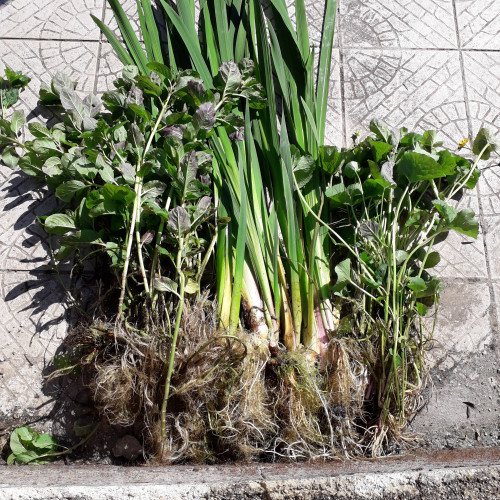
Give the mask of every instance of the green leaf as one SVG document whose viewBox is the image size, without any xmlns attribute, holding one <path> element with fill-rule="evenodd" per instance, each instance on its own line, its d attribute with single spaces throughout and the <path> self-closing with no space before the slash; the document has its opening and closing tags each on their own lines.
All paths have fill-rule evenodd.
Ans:
<svg viewBox="0 0 500 500">
<path fill-rule="evenodd" d="M 158 180 L 154 180 L 148 182 L 144 184 L 143 189 L 142 200 L 153 200 L 158 197 L 160 197 L 165 191 L 168 185 Z"/>
<path fill-rule="evenodd" d="M 11 87 L 15 87 L 23 89 L 26 87 L 31 80 L 28 76 L 23 75 L 21 71 L 14 71 L 7 67 L 5 67 L 5 74 L 9 83 Z"/>
<path fill-rule="evenodd" d="M 76 128 L 83 128 L 84 131 L 91 131 L 95 129 L 97 125 L 97 120 L 91 117 L 89 111 L 80 97 L 76 93 L 74 90 L 64 88 L 60 94 L 61 103 L 65 109 L 70 115 Z"/>
<path fill-rule="evenodd" d="M 65 202 L 69 202 L 80 190 L 84 189 L 88 186 L 81 181 L 76 180 L 72 180 L 62 184 L 56 188 L 56 196 Z"/>
<path fill-rule="evenodd" d="M 188 294 L 195 294 L 199 292 L 200 288 L 199 283 L 191 278 L 188 278 L 186 282 L 185 289 L 185 293 Z"/>
<path fill-rule="evenodd" d="M 193 217 L 193 224 L 198 221 L 204 218 L 209 214 L 210 210 L 212 204 L 210 196 L 204 196 L 197 202 Z"/>
<path fill-rule="evenodd" d="M 437 133 L 437 132 L 433 130 L 428 130 L 430 131 L 425 131 L 422 137 L 421 144 L 430 151 L 435 148 L 442 146 L 442 141 L 436 141 Z"/>
<path fill-rule="evenodd" d="M 73 234 L 60 238 L 60 243 L 62 247 L 77 248 L 84 248 L 90 245 L 101 245 L 105 246 L 104 242 L 100 238 L 99 233 L 91 229 L 83 229 Z"/>
<path fill-rule="evenodd" d="M 395 254 L 395 256 L 396 264 L 399 265 L 403 264 L 408 258 L 409 256 L 408 252 L 401 250 L 397 250 Z"/>
<path fill-rule="evenodd" d="M 422 278 L 416 277 L 414 277 L 409 280 L 408 287 L 409 288 L 415 292 L 422 292 L 426 290 L 427 286 L 425 282 Z"/>
<path fill-rule="evenodd" d="M 321 146 L 319 152 L 320 150 L 320 157 L 321 163 L 323 170 L 329 174 L 334 174 L 338 169 L 344 160 L 344 154 L 338 150 L 335 146 Z"/>
<path fill-rule="evenodd" d="M 420 316 L 424 316 L 426 315 L 428 311 L 428 307 L 423 304 L 424 303 L 418 302 L 415 305 L 417 312 Z"/>
<path fill-rule="evenodd" d="M 7 90 L 4 90 L 0 89 L 0 94 L 2 97 L 2 101 L 3 107 L 8 108 L 15 104 L 18 101 L 19 97 L 19 92 L 17 88 L 11 88 Z"/>
<path fill-rule="evenodd" d="M 337 5 L 337 0 L 326 0 L 325 11 L 323 18 L 323 22 L 322 37 L 320 47 L 319 64 L 317 76 L 316 123 L 320 141 L 319 146 L 322 146 L 324 140 L 328 102 L 331 74 L 331 66 L 333 43 Z"/>
<path fill-rule="evenodd" d="M 196 31 L 190 29 L 170 5 L 164 0 L 160 0 L 162 6 L 166 15 L 174 26 L 187 48 L 196 70 L 204 81 L 207 88 L 213 88 L 213 83 L 212 76 L 203 57 Z"/>
<path fill-rule="evenodd" d="M 151 121 L 151 115 L 144 107 L 139 105 L 135 103 L 129 103 L 129 108 L 137 115 L 147 122 Z"/>
<path fill-rule="evenodd" d="M 333 207 L 340 206 L 347 204 L 358 204 L 362 199 L 362 187 L 359 183 L 351 184 L 346 187 L 343 183 L 339 183 L 329 188 L 325 191 L 325 195 L 329 198 L 331 203 Z"/>
<path fill-rule="evenodd" d="M 333 292 L 340 292 L 351 280 L 351 264 L 350 259 L 346 259 L 335 266 L 335 272 L 337 276 L 337 281 L 333 288 Z"/>
<path fill-rule="evenodd" d="M 467 208 L 460 211 L 453 220 L 449 227 L 465 235 L 475 238 L 477 238 L 479 230 L 479 225 L 478 221 L 475 217 L 475 212 L 471 209 Z"/>
<path fill-rule="evenodd" d="M 32 441 L 32 443 L 35 448 L 43 450 L 44 453 L 49 453 L 56 450 L 58 445 L 58 441 L 55 437 L 48 434 L 40 434 L 37 438 Z"/>
<path fill-rule="evenodd" d="M 53 214 L 46 218 L 44 223 L 44 227 L 47 233 L 52 234 L 61 235 L 65 234 L 70 231 L 74 231 L 76 228 L 74 218 L 69 216 L 65 214 Z"/>
<path fill-rule="evenodd" d="M 17 135 L 23 128 L 26 123 L 26 118 L 24 112 L 21 110 L 17 110 L 13 112 L 11 120 L 11 127 L 15 134 Z"/>
<path fill-rule="evenodd" d="M 433 251 L 428 254 L 423 267 L 426 269 L 432 268 L 439 264 L 440 260 L 440 256 L 439 252 L 435 251 Z"/>
<path fill-rule="evenodd" d="M 147 74 L 148 72 L 147 65 L 148 61 L 143 49 L 130 23 L 126 14 L 120 4 L 120 0 L 107 0 L 113 12 L 121 34 L 125 42 L 125 44 L 135 63 L 139 68 L 142 74 Z M 95 17 L 94 20 L 99 26 L 102 29 L 101 25 L 97 21 Z"/>
<path fill-rule="evenodd" d="M 391 133 L 389 127 L 385 123 L 377 119 L 373 119 L 370 123 L 369 127 L 371 132 L 373 132 L 377 137 L 385 142 L 389 142 L 389 137 Z"/>
<path fill-rule="evenodd" d="M 52 453 L 56 452 L 58 446 L 57 439 L 47 434 L 39 434 L 33 429 L 27 426 L 23 426 L 14 430 L 10 438 L 10 446 L 12 453 L 8 459 L 8 464 L 29 464 L 27 463 L 40 464 L 46 463 L 53 458 L 44 456 L 48 453 Z"/>
<path fill-rule="evenodd" d="M 399 174 L 404 175 L 412 182 L 416 182 L 424 180 L 429 180 L 439 178 L 453 173 L 453 169 L 448 165 L 441 165 L 431 157 L 424 154 L 411 152 L 409 153 L 405 153 L 397 165 Z"/>
<path fill-rule="evenodd" d="M 32 135 L 38 138 L 51 138 L 51 135 L 49 130 L 43 125 L 37 122 L 32 122 L 28 124 L 28 128 Z"/>
<path fill-rule="evenodd" d="M 421 298 L 434 296 L 440 292 L 442 288 L 440 278 L 432 277 L 431 279 L 425 282 L 426 286 L 424 290 L 416 292 L 416 298 Z"/>
<path fill-rule="evenodd" d="M 151 62 L 150 61 L 147 65 L 148 69 L 167 79 L 167 80 L 171 80 L 172 77 L 170 69 L 166 66 L 165 65 L 155 61 Z"/>
<path fill-rule="evenodd" d="M 50 150 L 59 151 L 57 146 L 55 142 L 51 139 L 47 138 L 39 138 L 34 141 L 32 145 L 33 149 L 36 153 L 44 154 L 48 152 L 48 150 Z"/>
<path fill-rule="evenodd" d="M 60 105 L 59 95 L 53 91 L 52 87 L 42 82 L 40 87 L 39 96 L 39 103 L 45 106 L 56 106 Z"/>
<path fill-rule="evenodd" d="M 10 122 L 4 119 L 0 118 L 0 132 L 7 136 L 15 139 L 16 137 L 12 129 L 11 124 Z M 10 144 L 10 140 L 5 143 Z"/>
<path fill-rule="evenodd" d="M 367 220 L 369 221 L 362 221 L 359 226 L 358 230 L 360 235 L 367 240 L 372 241 L 370 240 L 378 239 L 380 234 L 380 224 L 375 221 Z"/>
<path fill-rule="evenodd" d="M 369 141 L 373 154 L 375 162 L 379 163 L 393 148 L 392 145 L 385 142 L 378 141 L 374 141 L 370 139 Z"/>
<path fill-rule="evenodd" d="M 474 141 L 473 146 L 473 152 L 476 156 L 482 153 L 482 155 L 480 159 L 485 160 L 489 159 L 492 152 L 500 150 L 500 139 L 496 136 L 488 129 L 482 128 L 478 133 Z"/>
<path fill-rule="evenodd" d="M 312 179 L 316 166 L 314 159 L 310 156 L 303 155 L 305 156 L 300 156 L 299 160 L 294 164 L 293 171 L 299 188 L 304 188 L 308 182 Z"/>
<path fill-rule="evenodd" d="M 242 82 L 242 78 L 241 73 L 237 65 L 232 61 L 228 61 L 223 63 L 219 69 L 218 75 L 218 79 L 223 82 L 224 92 L 228 93 L 232 93 L 237 92 Z"/>
<path fill-rule="evenodd" d="M 438 211 L 443 217 L 447 228 L 455 230 L 465 235 L 475 238 L 477 238 L 479 229 L 479 224 L 476 218 L 473 210 L 468 208 L 458 211 L 453 207 L 441 200 L 433 200 L 434 205 Z"/>
<path fill-rule="evenodd" d="M 162 292 L 166 292 L 173 293 L 177 295 L 179 295 L 177 291 L 178 287 L 177 283 L 165 277 L 160 277 L 162 278 L 155 278 L 153 282 L 153 285 L 156 290 Z"/>
<path fill-rule="evenodd" d="M 51 84 L 53 89 L 59 97 L 63 90 L 67 90 L 74 91 L 75 85 L 67 75 L 62 72 L 58 71 L 52 80 Z"/>
<path fill-rule="evenodd" d="M 176 207 L 170 212 L 168 221 L 167 226 L 174 235 L 179 236 L 186 234 L 190 230 L 191 226 L 190 218 L 187 212 L 184 207 L 180 206 Z"/>
<path fill-rule="evenodd" d="M 76 437 L 84 437 L 90 434 L 95 428 L 96 424 L 92 423 L 85 425 L 79 425 L 76 421 L 73 425 L 73 431 Z"/>
<path fill-rule="evenodd" d="M 13 169 L 18 165 L 19 161 L 19 157 L 15 151 L 15 149 L 11 147 L 7 147 L 9 148 L 5 148 L 2 154 L 1 158 L 3 163 L 8 167 L 12 169 Z"/>
<path fill-rule="evenodd" d="M 149 77 L 144 75 L 137 76 L 136 82 L 138 87 L 148 94 L 155 96 L 160 97 L 162 93 L 162 89 L 152 81 Z"/>
</svg>

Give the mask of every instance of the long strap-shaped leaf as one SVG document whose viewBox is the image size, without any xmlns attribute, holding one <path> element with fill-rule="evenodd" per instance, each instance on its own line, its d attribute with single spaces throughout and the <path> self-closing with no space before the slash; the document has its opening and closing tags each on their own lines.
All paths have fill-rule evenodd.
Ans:
<svg viewBox="0 0 500 500">
<path fill-rule="evenodd" d="M 241 302 L 241 295 L 243 272 L 245 262 L 247 217 L 247 205 L 246 190 L 244 187 L 244 167 L 243 160 L 240 156 L 238 160 L 239 178 L 241 188 L 241 201 L 238 222 L 238 233 L 237 238 L 233 288 L 229 321 L 229 333 L 233 335 L 238 326 L 240 306 Z"/>
<path fill-rule="evenodd" d="M 124 39 L 125 44 L 132 55 L 132 57 L 142 73 L 147 74 L 149 73 L 147 66 L 148 61 L 143 49 L 128 19 L 126 14 L 120 4 L 119 0 L 107 0 L 113 12 L 120 31 Z"/>
<path fill-rule="evenodd" d="M 324 19 L 319 63 L 317 79 L 316 120 L 316 124 L 319 138 L 319 146 L 322 146 L 324 142 L 326 115 L 331 73 L 331 63 L 333 42 L 335 26 L 337 4 L 337 0 L 326 0 L 326 5 Z"/>
<path fill-rule="evenodd" d="M 302 56 L 304 59 L 309 54 L 310 46 L 308 30 L 308 26 L 304 2 L 304 0 L 295 0 L 296 23 L 297 35 L 299 45 Z"/>
<path fill-rule="evenodd" d="M 145 22 L 149 36 L 153 60 L 162 63 L 164 62 L 162 50 L 162 45 L 156 21 L 155 17 L 152 9 L 151 0 L 142 0 L 142 10 L 143 8 Z"/>
<path fill-rule="evenodd" d="M 100 20 L 93 15 L 91 15 L 92 18 L 102 32 L 105 36 L 115 52 L 120 61 L 126 66 L 129 65 L 134 65 L 134 62 L 128 52 L 108 27 Z"/>
<path fill-rule="evenodd" d="M 160 0 L 164 10 L 170 21 L 177 31 L 184 42 L 189 53 L 194 67 L 204 82 L 207 87 L 211 88 L 213 85 L 213 81 L 211 73 L 203 57 L 198 37 L 196 31 L 184 23 L 182 19 L 165 0 Z"/>
<path fill-rule="evenodd" d="M 206 54 L 205 58 L 209 63 L 212 75 L 216 75 L 221 64 L 220 56 L 218 51 L 209 7 L 206 2 L 201 12 L 202 21 L 204 26 L 203 34 L 205 39 L 205 46 Z"/>
<path fill-rule="evenodd" d="M 225 62 L 234 59 L 233 48 L 234 40 L 230 40 L 229 35 L 226 2 L 225 0 L 213 0 L 216 25 L 217 29 L 216 29 L 218 40 L 221 62 Z"/>
</svg>

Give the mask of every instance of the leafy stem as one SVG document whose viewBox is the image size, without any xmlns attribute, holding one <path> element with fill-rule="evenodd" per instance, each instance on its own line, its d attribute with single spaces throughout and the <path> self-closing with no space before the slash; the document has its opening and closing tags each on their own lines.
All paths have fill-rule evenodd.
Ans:
<svg viewBox="0 0 500 500">
<path fill-rule="evenodd" d="M 179 235 L 178 241 L 179 245 L 177 256 L 176 264 L 178 279 L 180 285 L 179 294 L 179 303 L 176 315 L 175 325 L 171 343 L 169 360 L 165 382 L 164 393 L 161 410 L 161 434 L 163 441 L 166 439 L 166 420 L 167 404 L 169 397 L 171 379 L 174 366 L 176 349 L 183 309 L 185 296 L 185 277 L 182 268 L 182 256 L 184 249 L 184 242 L 183 237 Z"/>
</svg>

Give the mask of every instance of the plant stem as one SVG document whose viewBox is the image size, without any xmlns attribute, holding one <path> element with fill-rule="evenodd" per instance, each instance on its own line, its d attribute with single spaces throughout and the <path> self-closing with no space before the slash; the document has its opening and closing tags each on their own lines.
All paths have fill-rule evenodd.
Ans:
<svg viewBox="0 0 500 500">
<path fill-rule="evenodd" d="M 179 239 L 179 248 L 177 258 L 177 271 L 180 284 L 179 299 L 180 302 L 177 310 L 175 326 L 172 341 L 168 366 L 165 383 L 164 394 L 161 411 L 161 432 L 162 440 L 165 440 L 166 436 L 166 418 L 167 404 L 169 396 L 171 378 L 175 360 L 176 346 L 178 338 L 183 309 L 185 293 L 185 277 L 182 271 L 183 240 L 181 236 Z"/>
<path fill-rule="evenodd" d="M 150 290 L 145 269 L 142 252 L 142 248 L 140 230 L 140 224 L 141 206 L 139 202 L 137 205 L 137 212 L 136 217 L 135 230 L 137 249 L 139 265 L 143 279 L 144 287 L 146 294 L 150 296 Z M 137 197 L 140 200 L 142 196 L 143 179 L 141 178 L 138 188 Z"/>
<path fill-rule="evenodd" d="M 87 442 L 95 433 L 102 423 L 99 422 L 89 434 L 76 444 L 69 448 L 65 450 L 60 452 L 56 452 L 48 453 L 34 457 L 33 460 L 37 460 L 41 458 L 50 457 L 55 457 L 65 455 L 70 453 Z"/>
<path fill-rule="evenodd" d="M 127 277 L 131 254 L 133 240 L 133 236 L 135 229 L 136 220 L 137 212 L 137 205 L 139 204 L 139 200 L 137 196 L 139 182 L 140 182 L 139 174 L 136 175 L 134 190 L 136 194 L 133 207 L 132 214 L 132 218 L 128 238 L 125 261 L 121 280 L 121 288 L 118 306 L 118 312 L 120 321 L 124 320 L 123 306 L 126 288 Z"/>
</svg>

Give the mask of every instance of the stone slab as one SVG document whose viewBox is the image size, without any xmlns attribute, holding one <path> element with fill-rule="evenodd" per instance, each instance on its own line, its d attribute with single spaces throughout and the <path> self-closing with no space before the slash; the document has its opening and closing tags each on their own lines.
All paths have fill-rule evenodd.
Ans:
<svg viewBox="0 0 500 500">
<path fill-rule="evenodd" d="M 346 136 L 348 140 L 357 131 L 361 131 L 361 138 L 367 133 L 370 120 L 374 118 L 384 121 L 394 128 L 405 126 L 409 129 L 418 131 L 437 130 L 445 145 L 455 150 L 460 141 L 469 134 L 459 55 L 454 51 L 437 51 L 344 49 L 343 54 L 344 93 Z"/>
<path fill-rule="evenodd" d="M 500 53 L 484 51 L 485 52 L 467 51 L 463 53 L 467 95 L 473 137 L 481 128 L 486 127 L 496 133 L 500 132 Z M 486 216 L 500 215 L 500 177 L 499 158 L 497 154 L 493 154 L 490 161 L 481 161 L 480 166 L 482 173 L 479 183 L 479 189 L 482 212 Z"/>
<path fill-rule="evenodd" d="M 358 47 L 363 48 L 374 47 L 442 49 L 457 48 L 457 43 L 452 0 L 425 0 L 417 2 L 409 0 L 341 0 L 340 5 L 341 37 L 344 48 Z"/>
<path fill-rule="evenodd" d="M 162 468 L 149 467 L 145 468 L 87 467 L 63 467 L 51 466 L 24 468 L 22 475 L 17 471 L 0 470 L 0 500 L 49 500 L 56 499 L 79 500 L 127 498 L 188 500 L 203 499 L 222 500 L 245 499 L 249 500 L 266 498 L 271 500 L 298 499 L 318 500 L 329 498 L 348 500 L 389 499 L 416 499 L 443 500 L 451 498 L 462 498 L 472 500 L 494 500 L 500 492 L 500 468 L 496 454 L 485 451 L 484 457 L 474 454 L 477 463 L 471 465 L 471 457 L 458 460 L 437 454 L 417 457 L 406 456 L 404 460 L 354 464 L 353 468 L 340 464 L 294 465 L 199 467 L 181 466 Z"/>
<path fill-rule="evenodd" d="M 0 38 L 29 39 L 63 40 L 98 41 L 100 33 L 99 29 L 89 15 L 92 14 L 101 20 L 105 0 L 45 0 L 41 2 L 18 0 L 0 1 Z"/>
<path fill-rule="evenodd" d="M 500 218 L 499 214 L 494 216 L 484 216 L 485 226 L 485 234 L 486 248 L 488 252 L 490 269 L 492 279 L 499 280 L 500 278 Z"/>
<path fill-rule="evenodd" d="M 0 326 L 0 398 L 0 425 L 18 425 L 47 416 L 53 411 L 55 404 L 53 389 L 48 387 L 43 377 L 50 362 L 65 336 L 67 327 L 65 292 L 59 281 L 68 285 L 68 266 L 62 266 L 60 278 L 52 272 L 48 237 L 38 224 L 36 218 L 43 215 L 49 215 L 55 206 L 55 200 L 33 180 L 20 171 L 12 171 L 0 165 L 0 314 L 2 318 Z M 86 92 L 93 91 L 99 44 L 95 42 L 82 43 L 75 41 L 0 39 L 0 72 L 7 65 L 30 76 L 32 80 L 27 90 L 21 93 L 21 100 L 16 109 L 23 109 L 28 117 L 28 121 L 49 119 L 51 115 L 37 106 L 38 93 L 41 82 L 49 83 L 56 71 L 63 71 L 80 84 L 78 89 Z"/>
<path fill-rule="evenodd" d="M 458 31 L 460 38 L 462 47 L 466 49 L 489 50 L 496 50 L 500 49 L 500 41 L 498 35 L 500 31 L 500 4 L 495 0 L 456 0 L 457 20 Z"/>
</svg>

